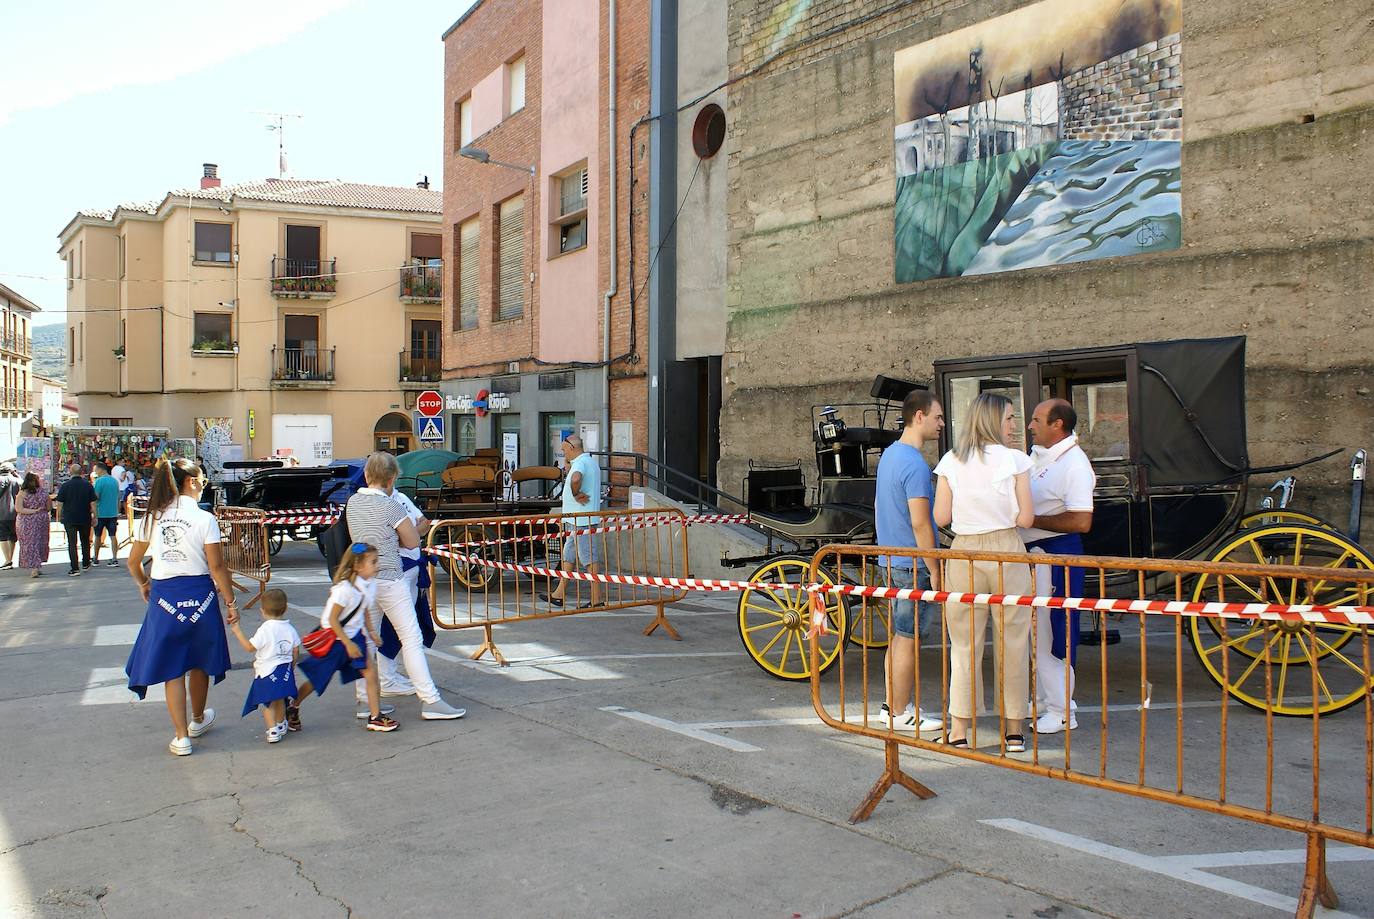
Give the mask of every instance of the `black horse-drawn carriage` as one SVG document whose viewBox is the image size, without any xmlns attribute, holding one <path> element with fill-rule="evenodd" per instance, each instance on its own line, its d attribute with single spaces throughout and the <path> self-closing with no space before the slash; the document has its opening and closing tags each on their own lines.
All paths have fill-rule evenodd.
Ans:
<svg viewBox="0 0 1374 919">
<path fill-rule="evenodd" d="M 334 494 L 346 488 L 349 469 L 341 467 L 283 467 L 279 461 L 244 462 L 225 463 L 226 469 L 238 472 L 252 471 L 242 479 L 222 482 L 227 505 L 254 509 L 270 514 L 317 509 L 327 505 Z M 267 523 L 268 549 L 273 556 L 279 552 L 285 539 L 313 539 L 329 526 L 328 522 L 302 523 Z"/>
<path fill-rule="evenodd" d="M 1248 462 L 1243 338 L 1156 342 L 935 362 L 935 384 L 948 420 L 938 449 L 948 450 L 974 397 L 985 391 L 1007 395 L 1024 423 L 1039 400 L 1064 397 L 1077 408 L 1079 441 L 1097 473 L 1093 529 L 1084 538 L 1086 553 L 1095 555 L 1374 569 L 1374 560 L 1358 543 L 1364 452 L 1357 452 L 1350 517 L 1344 528 L 1288 506 L 1295 479 L 1281 480 L 1281 498 L 1248 508 L 1249 477 L 1284 472 L 1337 455 L 1338 450 L 1288 465 L 1256 468 Z M 895 406 L 913 386 L 879 377 L 863 410 L 864 424 L 846 429 L 826 407 L 812 413 L 818 476 L 815 502 L 809 502 L 800 466 L 749 470 L 745 495 L 752 522 L 791 549 L 768 557 L 749 579 L 773 583 L 806 583 L 812 552 L 825 542 L 872 543 L 876 458 L 898 436 Z M 1191 618 L 1186 622 L 1194 649 L 1207 672 L 1241 702 L 1263 709 L 1265 667 L 1224 665 L 1227 654 L 1276 666 L 1304 666 L 1326 658 L 1341 661 L 1340 649 L 1357 632 L 1355 626 L 1307 626 L 1316 637 L 1303 641 L 1289 625 L 1257 623 L 1245 633 L 1224 634 L 1215 619 Z M 798 591 L 745 591 L 739 603 L 739 629 L 746 648 L 759 667 L 779 678 L 809 679 L 809 656 L 803 652 L 808 599 Z M 1342 605 L 1358 601 L 1349 585 L 1228 578 L 1227 596 L 1248 601 Z M 834 635 L 821 640 L 821 671 L 832 665 L 847 643 L 879 648 L 888 643 L 884 605 L 868 603 L 865 621 L 851 622 L 850 604 L 842 600 L 833 606 Z M 1354 666 L 1349 677 L 1316 701 L 1324 713 L 1360 702 L 1369 688 Z M 1274 699 L 1276 713 L 1311 714 L 1312 698 Z M 875 583 L 873 572 L 821 571 L 821 580 Z M 1189 586 L 1194 599 L 1217 599 L 1217 582 L 1204 574 Z M 1107 579 L 1107 593 L 1124 586 Z"/>
</svg>

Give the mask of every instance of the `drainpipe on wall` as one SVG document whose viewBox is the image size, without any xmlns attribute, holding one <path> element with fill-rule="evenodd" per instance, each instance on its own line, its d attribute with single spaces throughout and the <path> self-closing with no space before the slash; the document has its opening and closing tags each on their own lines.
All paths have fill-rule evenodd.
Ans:
<svg viewBox="0 0 1374 919">
<path fill-rule="evenodd" d="M 617 57 L 616 30 L 617 0 L 608 0 L 608 115 L 609 119 L 608 144 L 608 181 L 610 268 L 609 286 L 604 294 L 603 305 L 602 403 L 601 422 L 602 450 L 611 450 L 610 381 L 609 377 L 612 339 L 611 315 L 612 301 L 618 292 L 618 276 L 617 155 L 617 83 L 616 79 Z"/>
</svg>

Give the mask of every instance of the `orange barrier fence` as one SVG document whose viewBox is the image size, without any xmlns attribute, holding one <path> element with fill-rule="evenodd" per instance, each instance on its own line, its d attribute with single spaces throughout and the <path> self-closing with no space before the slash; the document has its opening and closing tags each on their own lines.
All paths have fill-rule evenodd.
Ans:
<svg viewBox="0 0 1374 919">
<path fill-rule="evenodd" d="M 271 578 L 271 566 L 266 519 L 266 514 L 260 510 L 230 506 L 215 507 L 215 514 L 220 526 L 222 554 L 233 578 L 234 589 L 247 593 L 253 588 L 239 584 L 238 578 L 242 578 L 256 584 L 256 591 L 243 608 L 251 608 L 260 600 Z"/>
<path fill-rule="evenodd" d="M 1242 564 L 828 545 L 814 555 L 809 578 L 812 609 L 811 686 L 815 711 L 829 727 L 883 742 L 886 769 L 850 819 L 865 820 L 894 783 L 926 800 L 936 793 L 901 770 L 898 751 L 904 746 L 1290 830 L 1307 836 L 1307 864 L 1297 915 L 1311 916 L 1317 902 L 1332 908 L 1338 902 L 1325 874 L 1326 840 L 1374 848 L 1374 671 L 1371 667 L 1374 571 L 1350 568 L 1350 555 L 1312 545 L 1300 567 Z M 933 603 L 925 636 L 892 645 L 890 667 L 882 654 L 844 655 L 846 641 L 870 648 L 885 644 L 894 602 L 916 596 L 943 602 L 950 593 L 893 588 L 891 559 L 925 558 L 941 586 L 970 603 Z M 1080 605 L 1076 599 L 1052 595 L 1049 572 L 1081 570 L 1087 596 L 1120 598 L 1109 603 L 1085 598 L 1081 606 L 1112 608 L 1113 613 L 1079 612 L 1084 633 L 1098 640 L 1080 646 L 1075 668 L 1044 664 L 1064 673 L 1052 681 L 1037 680 L 1036 658 L 1050 650 L 1050 608 Z M 1039 736 L 1033 725 L 1050 708 L 1069 712 L 1070 729 Z M 1263 757 L 1231 755 L 1231 738 L 1264 738 Z M 984 620 L 990 627 L 997 661 L 984 660 Z M 909 700 L 925 722 L 899 714 Z M 828 656 L 836 678 L 822 677 Z M 897 721 L 880 709 L 890 699 Z M 979 702 L 982 683 L 992 712 Z M 970 717 L 956 722 L 950 710 Z"/>
<path fill-rule="evenodd" d="M 675 640 L 680 636 L 666 618 L 664 607 L 684 598 L 686 591 L 678 586 L 649 583 L 654 579 L 685 578 L 688 572 L 687 518 L 677 509 L 636 511 L 604 511 L 591 515 L 554 515 L 505 518 L 480 518 L 435 522 L 427 540 L 427 552 L 439 560 L 431 584 L 430 604 L 437 626 L 447 629 L 483 628 L 484 642 L 472 658 L 476 659 L 489 651 L 499 663 L 506 663 L 491 635 L 494 624 L 653 605 L 657 615 L 643 631 L 647 636 L 660 627 Z"/>
</svg>

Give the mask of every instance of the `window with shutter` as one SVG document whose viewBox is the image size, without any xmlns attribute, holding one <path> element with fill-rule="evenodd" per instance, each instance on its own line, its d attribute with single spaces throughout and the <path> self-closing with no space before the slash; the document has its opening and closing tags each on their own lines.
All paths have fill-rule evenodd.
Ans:
<svg viewBox="0 0 1374 919">
<path fill-rule="evenodd" d="M 501 203 L 499 210 L 499 251 L 498 255 L 499 277 L 499 291 L 496 320 L 500 321 L 520 318 L 523 312 L 525 286 L 523 196 L 517 196 Z"/>
<path fill-rule="evenodd" d="M 479 252 L 479 219 L 473 218 L 460 225 L 459 230 L 458 326 L 460 330 L 475 329 L 478 324 L 478 304 L 479 278 L 478 274 Z"/>
</svg>

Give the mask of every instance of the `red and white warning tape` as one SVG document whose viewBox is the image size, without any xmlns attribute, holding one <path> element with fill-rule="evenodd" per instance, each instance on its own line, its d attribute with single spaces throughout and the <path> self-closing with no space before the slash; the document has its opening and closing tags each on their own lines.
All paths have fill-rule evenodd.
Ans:
<svg viewBox="0 0 1374 919">
<path fill-rule="evenodd" d="M 979 593 L 969 593 L 843 584 L 808 584 L 759 582 L 566 571 L 522 564 L 496 561 L 434 547 L 431 553 L 471 564 L 542 577 L 709 592 L 778 591 L 800 591 L 814 594 L 845 595 L 879 599 L 900 599 L 975 604 L 1067 609 L 1097 612 L 1139 613 L 1216 618 L 1298 622 L 1349 625 L 1374 625 L 1374 606 L 1344 606 L 1326 607 L 1314 605 L 1043 597 Z"/>
</svg>

